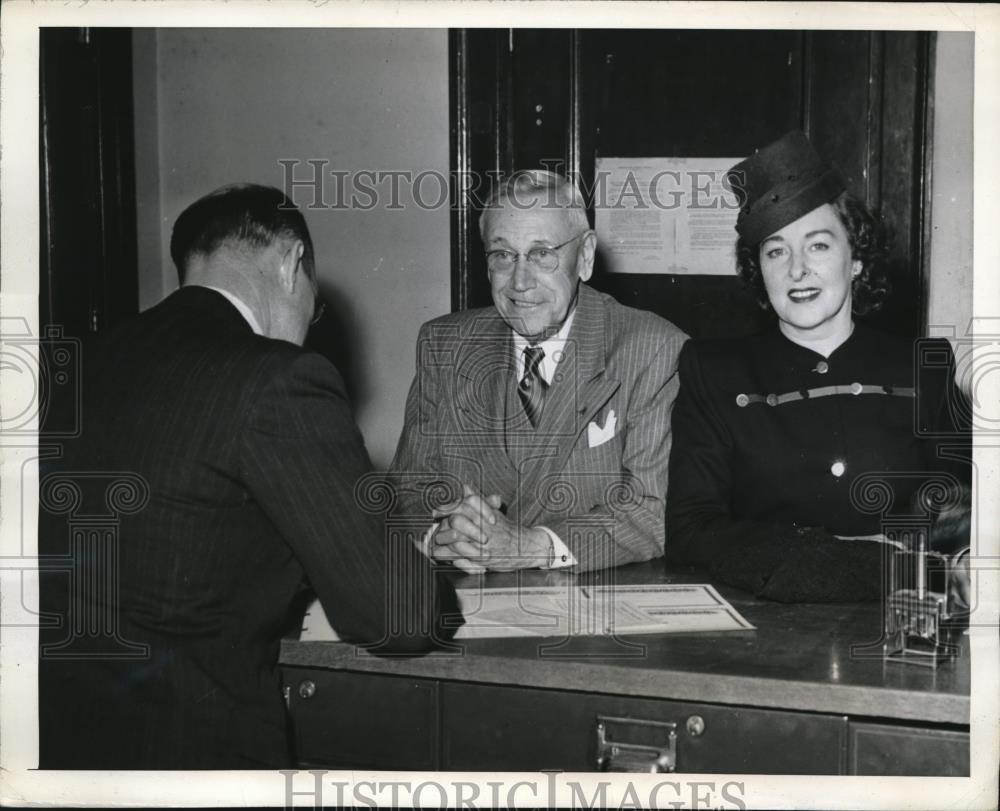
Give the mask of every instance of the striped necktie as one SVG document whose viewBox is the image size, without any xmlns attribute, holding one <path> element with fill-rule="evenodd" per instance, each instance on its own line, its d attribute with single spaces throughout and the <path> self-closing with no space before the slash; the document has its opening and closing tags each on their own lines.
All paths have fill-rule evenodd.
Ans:
<svg viewBox="0 0 1000 811">
<path fill-rule="evenodd" d="M 539 372 L 540 363 L 544 357 L 544 351 L 539 347 L 527 346 L 524 350 L 524 364 L 525 372 L 518 385 L 518 393 L 526 414 L 533 428 L 537 428 L 543 404 L 545 384 Z"/>
</svg>

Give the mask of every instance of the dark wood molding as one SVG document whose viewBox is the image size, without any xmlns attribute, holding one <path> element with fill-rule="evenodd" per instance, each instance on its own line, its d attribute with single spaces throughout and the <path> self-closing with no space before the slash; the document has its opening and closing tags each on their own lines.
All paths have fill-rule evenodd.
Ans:
<svg viewBox="0 0 1000 811">
<path fill-rule="evenodd" d="M 582 126 L 581 115 L 581 50 L 582 46 L 580 30 L 572 30 L 569 59 L 569 74 L 570 78 L 569 89 L 569 116 L 567 158 L 567 173 L 570 178 L 578 182 L 581 175 L 581 130 Z"/>
<path fill-rule="evenodd" d="M 451 224 L 452 230 L 451 307 L 455 311 L 486 304 L 491 300 L 483 253 L 478 232 L 478 209 L 488 193 L 490 182 L 502 173 L 509 172 L 513 162 L 513 126 L 510 113 L 511 81 L 508 47 L 509 33 L 507 29 L 452 29 L 449 34 L 450 167 L 453 187 Z"/>
<path fill-rule="evenodd" d="M 131 32 L 127 29 L 45 28 L 40 30 L 39 118 L 40 134 L 40 323 L 62 327 L 65 334 L 79 337 L 109 327 L 138 313 L 138 298 Z"/>
<path fill-rule="evenodd" d="M 935 64 L 936 32 L 928 32 L 925 36 L 923 55 L 925 92 L 917 96 L 922 102 L 920 117 L 923 137 L 919 157 L 919 202 L 918 209 L 920 213 L 919 234 L 919 261 L 916 266 L 919 273 L 919 288 L 923 295 L 921 310 L 921 335 L 928 334 L 930 317 L 928 292 L 931 275 L 930 267 L 933 212 L 932 208 L 934 133 L 934 108 Z"/>
<path fill-rule="evenodd" d="M 453 186 L 453 197 L 451 211 L 451 307 L 454 312 L 468 307 L 468 263 L 470 223 L 470 201 L 464 192 L 463 179 L 471 177 L 471 163 L 469 151 L 469 119 L 467 37 L 465 29 L 451 29 L 449 33 L 449 51 L 450 69 L 449 73 L 450 143 L 450 167 Z"/>
</svg>

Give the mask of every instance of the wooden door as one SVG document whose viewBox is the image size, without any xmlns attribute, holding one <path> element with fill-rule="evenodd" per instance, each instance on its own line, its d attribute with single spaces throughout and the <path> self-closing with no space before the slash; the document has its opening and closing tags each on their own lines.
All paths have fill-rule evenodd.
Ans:
<svg viewBox="0 0 1000 811">
<path fill-rule="evenodd" d="M 125 29 L 43 28 L 40 32 L 40 227 L 40 324 L 61 328 L 63 335 L 79 338 L 106 328 L 138 312 L 132 97 L 131 31 Z"/>
</svg>

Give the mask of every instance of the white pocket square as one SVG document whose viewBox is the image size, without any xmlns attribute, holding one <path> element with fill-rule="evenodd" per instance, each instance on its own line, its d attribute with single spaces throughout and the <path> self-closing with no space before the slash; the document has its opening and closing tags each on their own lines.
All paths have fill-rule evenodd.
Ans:
<svg viewBox="0 0 1000 811">
<path fill-rule="evenodd" d="M 610 410 L 607 416 L 603 427 L 597 425 L 596 421 L 590 422 L 587 427 L 588 441 L 588 447 L 593 448 L 597 447 L 605 443 L 615 436 L 616 418 L 614 410 Z"/>
</svg>

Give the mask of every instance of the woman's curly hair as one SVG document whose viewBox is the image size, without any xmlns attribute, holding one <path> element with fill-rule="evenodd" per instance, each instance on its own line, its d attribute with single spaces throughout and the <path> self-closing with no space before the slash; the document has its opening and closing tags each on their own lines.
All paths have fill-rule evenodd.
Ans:
<svg viewBox="0 0 1000 811">
<path fill-rule="evenodd" d="M 877 217 L 858 199 L 844 192 L 831 202 L 848 235 L 852 259 L 862 261 L 862 271 L 852 282 L 852 309 L 855 314 L 860 315 L 878 311 L 890 290 L 887 269 L 888 246 L 885 229 Z M 737 268 L 740 275 L 762 309 L 771 309 L 760 266 L 760 243 L 748 245 L 739 237 L 736 247 Z"/>
</svg>

